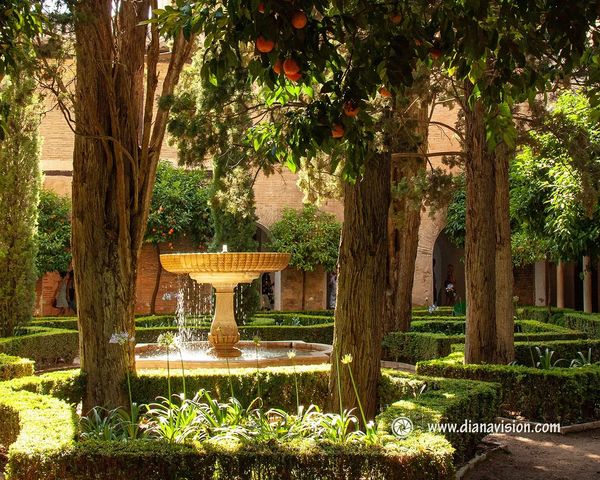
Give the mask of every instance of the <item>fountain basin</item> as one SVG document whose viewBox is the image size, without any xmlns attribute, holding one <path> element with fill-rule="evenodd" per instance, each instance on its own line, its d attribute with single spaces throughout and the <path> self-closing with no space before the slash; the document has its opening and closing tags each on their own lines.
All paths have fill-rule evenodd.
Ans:
<svg viewBox="0 0 600 480">
<path fill-rule="evenodd" d="M 329 363 L 332 350 L 331 345 L 312 343 L 307 343 L 300 341 L 269 341 L 261 342 L 258 351 L 258 358 L 255 344 L 251 341 L 240 341 L 236 346 L 242 355 L 226 359 L 215 355 L 210 342 L 191 342 L 182 349 L 183 365 L 186 370 L 208 368 L 258 368 L 274 366 L 311 365 Z M 137 370 L 156 369 L 167 369 L 166 349 L 157 344 L 138 344 L 135 349 Z M 171 351 L 169 358 L 171 368 L 178 369 L 181 364 L 179 352 Z M 294 351 L 296 355 L 292 360 L 288 356 L 288 351 Z"/>
</svg>

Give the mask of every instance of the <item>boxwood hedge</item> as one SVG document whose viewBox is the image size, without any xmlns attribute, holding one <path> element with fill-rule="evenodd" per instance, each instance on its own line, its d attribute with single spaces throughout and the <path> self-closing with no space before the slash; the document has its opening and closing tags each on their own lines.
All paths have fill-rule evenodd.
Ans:
<svg viewBox="0 0 600 480">
<path fill-rule="evenodd" d="M 28 377 L 0 383 L 0 413 L 5 420 L 0 428 L 0 442 L 10 446 L 7 471 L 11 480 L 56 479 L 161 479 L 165 478 L 288 479 L 404 479 L 443 480 L 453 478 L 454 472 L 452 461 L 454 449 L 443 435 L 426 431 L 426 423 L 445 421 L 462 422 L 466 418 L 486 421 L 495 414 L 497 400 L 496 387 L 486 384 L 409 376 L 396 372 L 384 372 L 380 389 L 381 398 L 392 405 L 379 417 L 383 446 L 316 444 L 305 442 L 238 445 L 206 442 L 193 445 L 176 445 L 153 441 L 135 441 L 124 443 L 75 441 L 77 420 L 74 410 L 69 403 L 81 396 L 81 377 L 75 372 L 61 372 L 34 377 Z M 327 366 L 298 368 L 300 389 L 308 400 L 320 403 L 327 401 Z M 293 384 L 291 368 L 265 369 L 262 379 L 263 391 L 272 391 L 272 401 L 280 404 L 291 403 L 292 392 L 281 387 Z M 140 401 L 145 396 L 160 394 L 165 382 L 164 371 L 136 377 L 133 382 L 135 394 Z M 226 390 L 227 374 L 222 371 L 209 371 L 197 376 L 187 376 L 189 388 L 212 387 Z M 398 440 L 389 434 L 389 422 L 399 414 L 412 415 L 418 430 L 406 440 Z M 252 370 L 230 372 L 234 383 L 242 391 L 255 389 L 256 375 Z M 456 443 L 456 458 L 464 458 L 471 450 L 476 438 L 455 436 L 451 441 Z M 415 396 L 412 388 L 417 384 L 421 387 L 427 381 L 432 387 Z"/>
<path fill-rule="evenodd" d="M 28 359 L 4 354 L 0 352 L 0 381 L 10 380 L 10 379 L 33 375 L 34 369 L 34 362 Z"/>
<path fill-rule="evenodd" d="M 545 370 L 522 366 L 504 365 L 463 365 L 463 353 L 454 353 L 448 357 L 442 359 L 419 362 L 417 366 L 417 374 L 496 382 L 502 386 L 502 409 L 511 414 L 520 414 L 531 420 L 566 424 L 599 419 L 600 415 L 600 366 L 591 366 L 579 368 L 557 368 Z"/>
</svg>

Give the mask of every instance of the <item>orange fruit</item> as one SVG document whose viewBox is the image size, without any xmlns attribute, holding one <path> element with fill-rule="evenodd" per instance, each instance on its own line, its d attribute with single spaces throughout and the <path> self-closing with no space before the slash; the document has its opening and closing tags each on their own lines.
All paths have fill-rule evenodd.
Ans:
<svg viewBox="0 0 600 480">
<path fill-rule="evenodd" d="M 287 58 L 283 63 L 283 70 L 286 75 L 295 74 L 299 72 L 300 72 L 300 67 L 296 60 L 292 58 Z"/>
<path fill-rule="evenodd" d="M 435 60 L 439 59 L 442 55 L 442 53 L 441 49 L 437 48 L 432 48 L 429 53 L 431 58 L 434 60 Z"/>
<path fill-rule="evenodd" d="M 392 93 L 384 86 L 382 86 L 379 90 L 379 94 L 384 97 L 391 97 L 392 95 Z"/>
<path fill-rule="evenodd" d="M 290 80 L 294 82 L 298 81 L 302 76 L 303 75 L 299 72 L 295 73 L 289 74 L 286 74 L 286 77 Z"/>
<path fill-rule="evenodd" d="M 397 25 L 401 23 L 402 19 L 402 15 L 400 13 L 396 12 L 390 15 L 390 19 L 392 23 Z"/>
<path fill-rule="evenodd" d="M 303 11 L 299 10 L 295 12 L 294 11 L 291 22 L 293 27 L 299 30 L 304 28 L 307 24 L 308 20 L 306 15 Z"/>
<path fill-rule="evenodd" d="M 343 108 L 344 114 L 349 117 L 356 117 L 360 111 L 360 108 L 355 105 L 353 101 L 350 101 L 346 102 Z"/>
<path fill-rule="evenodd" d="M 343 126 L 339 124 L 334 124 L 331 131 L 331 136 L 336 139 L 342 138 L 345 134 L 345 130 Z"/>
<path fill-rule="evenodd" d="M 278 59 L 273 66 L 273 71 L 278 75 L 280 75 L 282 71 L 282 61 L 279 59 Z"/>
<path fill-rule="evenodd" d="M 256 41 L 256 47 L 259 52 L 264 53 L 268 53 L 272 51 L 275 45 L 275 42 L 267 39 L 262 36 L 259 36 Z"/>
</svg>

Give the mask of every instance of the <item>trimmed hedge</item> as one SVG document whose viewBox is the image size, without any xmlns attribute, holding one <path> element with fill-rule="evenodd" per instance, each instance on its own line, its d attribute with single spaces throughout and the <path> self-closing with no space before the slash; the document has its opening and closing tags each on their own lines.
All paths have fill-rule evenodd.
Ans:
<svg viewBox="0 0 600 480">
<path fill-rule="evenodd" d="M 334 320 L 333 316 L 300 314 L 285 314 L 273 313 L 268 315 L 261 315 L 260 317 L 256 317 L 254 321 L 259 321 L 268 319 L 272 319 L 277 325 L 306 326 L 309 326 L 323 324 L 333 324 Z M 251 322 L 245 326 L 251 326 L 255 322 Z"/>
<path fill-rule="evenodd" d="M 563 366 L 569 366 L 571 360 L 578 358 L 578 352 L 582 352 L 587 357 L 590 347 L 592 352 L 592 363 L 596 362 L 600 362 L 600 339 L 561 340 L 557 341 L 539 341 L 542 339 L 538 339 L 527 342 L 515 342 L 515 359 L 520 365 L 534 366 L 539 359 L 535 348 L 538 347 L 544 352 L 546 348 L 555 352 L 552 358 L 552 362 L 562 359 L 566 361 Z"/>
<path fill-rule="evenodd" d="M 0 384 L 0 413 L 4 421 L 0 427 L 0 442 L 10 444 L 7 471 L 11 480 L 32 480 L 42 478 L 49 480 L 117 479 L 128 480 L 135 478 L 155 480 L 167 478 L 180 479 L 274 479 L 380 479 L 451 480 L 455 474 L 452 459 L 454 449 L 443 436 L 420 431 L 405 440 L 399 440 L 382 431 L 383 446 L 321 444 L 305 441 L 282 443 L 218 444 L 214 442 L 204 442 L 191 445 L 177 445 L 156 441 L 106 442 L 76 442 L 77 418 L 73 409 L 59 399 L 20 389 L 34 386 L 38 389 L 42 382 L 25 378 Z M 77 374 L 44 375 L 46 384 L 54 384 L 54 392 L 67 390 L 58 385 L 74 385 L 81 380 Z M 397 380 L 390 380 L 387 392 L 402 390 L 398 385 L 413 380 L 399 375 Z M 319 383 L 328 370 L 320 366 L 309 368 L 298 375 L 315 373 Z M 276 379 L 278 374 L 289 375 L 290 368 L 268 371 Z M 152 388 L 154 378 L 138 379 L 133 382 L 146 382 L 145 387 Z M 273 393 L 281 389 L 275 381 L 272 386 Z M 226 378 L 224 372 L 211 372 L 219 377 Z M 412 404 L 417 405 L 423 399 L 415 397 Z M 451 386 L 449 381 L 440 380 L 445 385 Z"/>
<path fill-rule="evenodd" d="M 594 366 L 579 368 L 559 368 L 544 370 L 529 367 L 506 365 L 464 365 L 462 353 L 455 353 L 446 358 L 417 363 L 417 373 L 421 375 L 442 376 L 442 377 L 468 379 L 499 383 L 502 387 L 502 409 L 511 414 L 520 414 L 531 420 L 567 424 L 600 419 L 600 366 Z"/>
<path fill-rule="evenodd" d="M 244 405 L 248 405 L 258 396 L 259 382 L 264 404 L 269 407 L 283 408 L 288 411 L 296 411 L 294 379 L 294 369 L 290 367 L 270 367 L 257 370 L 252 368 L 230 369 L 230 376 L 228 369 L 202 369 L 186 372 L 185 379 L 188 392 L 195 392 L 202 388 L 211 391 L 214 396 L 224 402 L 230 397 L 230 380 L 236 398 Z M 301 403 L 306 404 L 312 403 L 323 407 L 327 405 L 328 398 L 329 364 L 310 366 L 297 366 L 296 371 Z M 132 393 L 136 403 L 151 403 L 160 395 L 167 397 L 167 370 L 148 370 L 131 378 Z M 183 388 L 182 376 L 176 360 L 171 365 L 171 383 L 173 392 L 181 392 Z"/>
<path fill-rule="evenodd" d="M 76 356 L 78 356 L 79 341 L 78 332 L 71 330 L 36 327 L 29 327 L 27 334 L 18 336 L 3 338 L 0 339 L 0 353 L 22 357 L 29 358 L 35 361 L 36 365 L 53 365 L 61 363 L 71 364 Z"/>
<path fill-rule="evenodd" d="M 409 363 L 413 364 L 420 360 L 425 360 L 447 356 L 451 353 L 453 344 L 463 342 L 465 337 L 461 335 L 454 336 L 437 333 L 401 332 L 394 332 L 385 336 L 383 340 L 383 350 L 382 359 Z"/>
<path fill-rule="evenodd" d="M 0 352 L 0 381 L 4 381 L 16 378 L 33 375 L 34 369 L 34 362 L 28 359 L 4 354 Z"/>
<path fill-rule="evenodd" d="M 443 423 L 461 425 L 467 420 L 479 423 L 493 423 L 498 413 L 501 397 L 499 384 L 418 376 L 396 371 L 387 371 L 382 377 L 379 393 L 382 405 L 390 405 L 378 417 L 380 430 L 388 431 L 393 420 L 400 416 L 409 416 L 417 432 L 429 432 L 429 427 L 433 424 Z M 463 463 L 474 455 L 477 446 L 486 433 L 444 433 L 446 437 L 456 450 L 454 457 L 457 463 Z"/>
</svg>

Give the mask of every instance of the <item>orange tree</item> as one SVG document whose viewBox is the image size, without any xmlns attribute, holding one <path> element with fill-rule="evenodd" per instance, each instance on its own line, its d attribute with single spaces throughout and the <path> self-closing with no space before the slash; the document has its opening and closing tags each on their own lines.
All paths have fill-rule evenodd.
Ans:
<svg viewBox="0 0 600 480">
<path fill-rule="evenodd" d="M 370 417 L 375 414 L 385 288 L 387 276 L 385 234 L 390 195 L 390 161 L 393 139 L 393 102 L 385 99 L 405 97 L 419 63 L 444 62 L 448 73 L 458 81 L 466 115 L 465 153 L 469 183 L 468 263 L 474 284 L 480 293 L 478 298 L 471 296 L 469 337 L 485 336 L 485 342 L 472 343 L 472 361 L 486 361 L 485 347 L 493 341 L 492 358 L 499 358 L 498 351 L 512 348 L 511 339 L 504 336 L 499 343 L 495 311 L 487 324 L 484 316 L 496 308 L 496 261 L 489 262 L 490 252 L 496 250 L 496 228 L 505 204 L 501 181 L 496 187 L 495 156 L 498 145 L 510 150 L 513 132 L 510 110 L 513 103 L 542 90 L 553 71 L 538 71 L 535 61 L 557 59 L 554 70 L 569 70 L 568 61 L 559 60 L 577 57 L 596 8 L 588 2 L 577 1 L 566 8 L 557 0 L 439 1 L 424 2 L 390 1 L 331 1 L 315 0 L 283 2 L 227 0 L 189 4 L 183 1 L 158 13 L 161 29 L 171 34 L 204 32 L 207 51 L 202 71 L 203 79 L 213 83 L 242 66 L 263 89 L 265 101 L 278 121 L 259 123 L 247 133 L 248 144 L 273 162 L 283 162 L 295 171 L 303 157 L 310 158 L 321 152 L 329 155 L 332 170 L 343 164 L 345 207 L 341 248 L 331 389 L 334 405 L 338 404 L 338 384 L 343 405 L 357 405 L 350 381 L 340 373 L 335 360 L 348 353 L 353 355 L 359 394 Z M 475 242 L 475 235 L 481 235 L 482 242 Z"/>
</svg>

